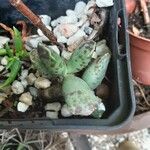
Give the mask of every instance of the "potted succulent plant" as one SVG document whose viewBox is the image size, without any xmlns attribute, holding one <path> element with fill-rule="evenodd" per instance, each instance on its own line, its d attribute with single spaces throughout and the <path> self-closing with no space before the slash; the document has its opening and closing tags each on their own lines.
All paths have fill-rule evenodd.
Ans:
<svg viewBox="0 0 150 150">
<path fill-rule="evenodd" d="M 150 2 L 147 0 L 140 0 L 138 1 L 134 0 L 128 1 L 130 0 L 126 0 L 126 6 L 129 22 L 129 32 L 130 38 L 131 56 L 131 61 L 133 77 L 136 81 L 145 85 L 150 85 L 150 42 Z"/>
<path fill-rule="evenodd" d="M 17 25 L 21 25 L 22 33 L 16 27 L 11 28 L 0 22 L 1 29 L 4 29 L 6 35 L 10 33 L 9 37 L 1 44 L 0 51 L 0 68 L 1 66 L 0 75 L 0 102 L 4 111 L 0 112 L 0 116 L 2 117 L 6 114 L 12 111 L 16 116 L 24 113 L 29 110 L 29 106 L 34 111 L 35 107 L 44 109 L 46 112 L 46 117 L 53 119 L 57 119 L 61 111 L 62 117 L 69 117 L 74 115 L 79 116 L 92 116 L 95 118 L 100 118 L 105 110 L 105 107 L 100 97 L 96 96 L 94 91 L 102 81 L 105 75 L 112 54 L 106 44 L 106 40 L 96 41 L 93 40 L 101 29 L 97 25 L 100 21 L 99 16 L 95 13 L 96 5 L 95 1 L 90 1 L 86 6 L 86 3 L 82 2 L 77 3 L 75 10 L 79 10 L 80 5 L 83 6 L 86 12 L 92 18 L 89 23 L 87 16 L 82 16 L 80 13 L 82 20 L 76 18 L 74 10 L 67 10 L 66 12 L 67 16 L 63 16 L 57 19 L 52 21 L 50 27 L 50 17 L 45 15 L 37 16 L 21 1 L 14 0 L 10 0 L 10 3 L 32 22 L 34 26 L 38 27 L 37 31 L 38 35 L 34 36 L 30 33 L 30 36 L 27 36 L 27 27 L 25 21 L 17 22 Z M 47 91 L 54 96 L 48 95 L 48 100 L 55 98 L 60 100 L 53 103 L 49 103 L 45 101 L 40 102 L 40 93 L 44 95 Z M 105 16 L 108 11 L 104 10 L 103 15 Z M 100 23 L 103 27 L 105 20 L 104 16 L 104 21 Z M 89 27 L 91 23 L 95 31 L 90 27 Z M 16 114 L 16 107 L 18 112 Z M 0 37 L 4 40 L 3 36 Z M 59 101 L 63 98 L 62 102 Z M 67 53 L 67 56 L 63 53 Z M 34 103 L 37 98 L 38 100 Z"/>
<path fill-rule="evenodd" d="M 150 86 L 149 88 L 150 82 L 150 66 L 149 68 L 150 60 L 150 42 L 149 21 L 150 17 L 149 16 L 148 9 L 149 1 L 143 0 L 135 1 L 137 0 L 125 0 L 126 4 L 126 10 L 127 16 L 129 20 L 129 28 L 128 32 L 130 37 L 130 45 L 131 61 L 133 78 L 133 82 L 136 101 L 136 110 L 135 115 L 131 123 L 126 126 L 123 130 L 120 130 L 121 134 L 123 132 L 129 132 L 146 128 L 148 128 L 150 123 Z"/>
</svg>

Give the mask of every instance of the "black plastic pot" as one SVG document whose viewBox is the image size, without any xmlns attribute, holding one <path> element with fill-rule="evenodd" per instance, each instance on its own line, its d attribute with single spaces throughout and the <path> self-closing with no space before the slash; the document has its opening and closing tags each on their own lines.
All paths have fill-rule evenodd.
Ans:
<svg viewBox="0 0 150 150">
<path fill-rule="evenodd" d="M 15 127 L 25 129 L 48 129 L 60 131 L 60 130 L 71 131 L 86 131 L 90 131 L 90 132 L 94 131 L 102 133 L 108 133 L 115 130 L 119 129 L 129 122 L 133 117 L 135 109 L 135 102 L 132 83 L 131 74 L 130 60 L 129 49 L 129 41 L 128 36 L 126 32 L 127 24 L 125 14 L 125 10 L 123 1 L 114 0 L 114 6 L 110 8 L 109 19 L 108 23 L 106 24 L 108 29 L 105 34 L 107 38 L 107 42 L 109 46 L 112 51 L 112 58 L 109 67 L 109 71 L 108 75 L 111 80 L 112 84 L 111 89 L 111 95 L 106 103 L 106 112 L 103 119 L 95 119 L 83 118 L 79 119 L 71 118 L 66 118 L 51 120 L 46 118 L 36 119 L 20 119 L 12 120 L 0 119 L 0 129 L 13 128 Z M 48 0 L 52 7 L 52 12 L 50 15 L 54 17 L 58 17 L 59 15 L 63 15 L 66 9 L 75 7 L 76 0 L 58 0 L 54 1 L 52 0 Z M 121 19 L 121 27 L 118 27 L 117 23 L 118 15 Z"/>
</svg>

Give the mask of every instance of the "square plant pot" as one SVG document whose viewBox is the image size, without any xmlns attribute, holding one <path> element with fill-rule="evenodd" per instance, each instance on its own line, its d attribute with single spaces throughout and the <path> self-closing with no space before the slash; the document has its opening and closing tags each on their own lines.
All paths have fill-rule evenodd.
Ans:
<svg viewBox="0 0 150 150">
<path fill-rule="evenodd" d="M 104 36 L 110 49 L 111 49 L 112 55 L 111 61 L 109 65 L 108 72 L 107 74 L 112 83 L 110 89 L 111 93 L 109 98 L 105 103 L 106 108 L 106 112 L 101 119 L 96 119 L 88 117 L 76 117 L 64 118 L 62 117 L 58 119 L 49 119 L 45 117 L 41 118 L 11 119 L 0 119 L 0 128 L 3 129 L 15 128 L 28 129 L 48 129 L 56 131 L 73 131 L 86 132 L 109 133 L 116 131 L 123 127 L 132 120 L 135 110 L 135 101 L 132 82 L 131 68 L 130 62 L 129 43 L 128 34 L 126 33 L 127 25 L 124 4 L 123 2 L 120 3 L 116 0 L 114 0 L 114 5 L 108 9 L 109 13 L 108 21 L 106 25 L 107 30 Z M 49 0 L 50 6 L 53 6 L 51 15 L 52 19 L 64 14 L 67 9 L 71 9 L 75 7 L 76 0 L 61 0 L 52 1 L 54 0 Z M 120 28 L 118 26 L 118 16 L 121 20 Z"/>
</svg>

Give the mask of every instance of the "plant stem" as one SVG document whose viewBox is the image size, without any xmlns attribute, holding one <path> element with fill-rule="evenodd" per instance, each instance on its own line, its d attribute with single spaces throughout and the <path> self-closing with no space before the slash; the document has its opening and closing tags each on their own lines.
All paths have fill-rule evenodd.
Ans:
<svg viewBox="0 0 150 150">
<path fill-rule="evenodd" d="M 41 29 L 41 30 L 46 37 L 50 40 L 52 44 L 54 44 L 58 45 L 57 40 L 53 33 L 49 30 L 47 28 L 43 23 L 40 18 L 41 17 L 39 17 L 32 12 L 22 1 L 23 0 L 10 0 L 11 5 L 13 6 L 19 11 L 32 22 L 32 24 L 40 29 Z"/>
<path fill-rule="evenodd" d="M 0 27 L 2 28 L 11 34 L 12 39 L 14 35 L 14 34 L 12 29 L 4 24 L 2 23 L 0 23 Z"/>
</svg>

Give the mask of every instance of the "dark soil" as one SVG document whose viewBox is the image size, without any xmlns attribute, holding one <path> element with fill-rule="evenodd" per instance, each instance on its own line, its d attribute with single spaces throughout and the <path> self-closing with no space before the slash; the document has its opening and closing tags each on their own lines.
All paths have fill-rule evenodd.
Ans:
<svg viewBox="0 0 150 150">
<path fill-rule="evenodd" d="M 129 27 L 129 28 L 132 32 L 132 26 L 135 26 L 140 32 L 140 34 L 139 35 L 146 38 L 150 39 L 150 25 L 145 25 L 142 11 L 135 11 L 135 13 L 130 15 L 128 19 Z M 149 15 L 150 13 L 150 6 L 149 8 Z"/>
<path fill-rule="evenodd" d="M 146 86 L 138 84 L 135 84 L 134 87 L 136 102 L 136 110 L 135 115 L 137 115 L 145 112 L 150 111 L 150 86 Z"/>
</svg>

